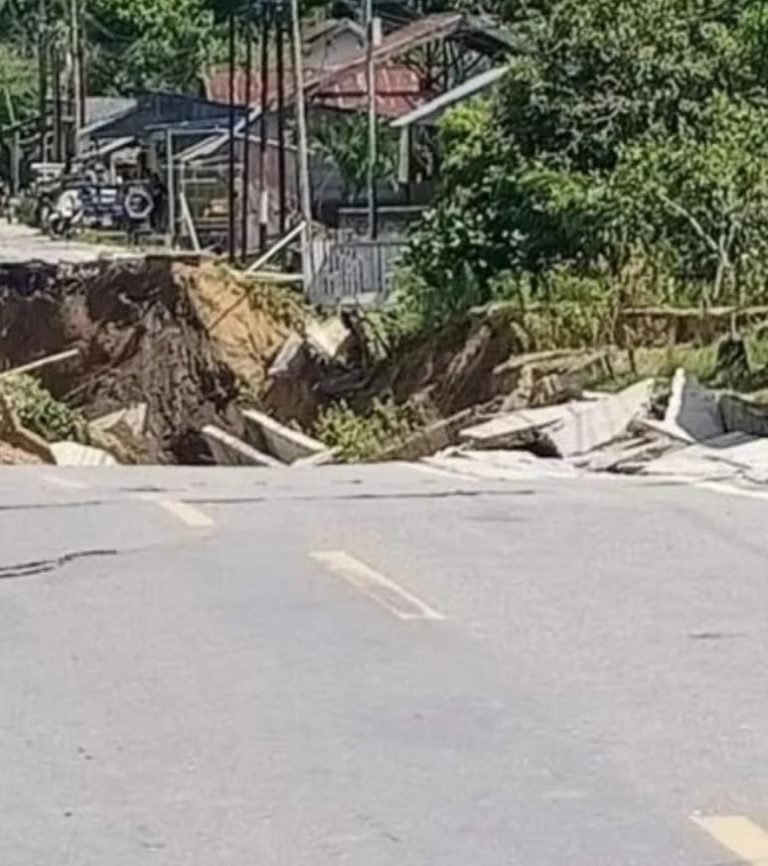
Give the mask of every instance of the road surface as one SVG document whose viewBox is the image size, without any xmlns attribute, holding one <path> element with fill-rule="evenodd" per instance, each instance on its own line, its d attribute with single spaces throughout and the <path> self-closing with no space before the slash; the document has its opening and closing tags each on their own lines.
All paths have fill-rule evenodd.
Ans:
<svg viewBox="0 0 768 866">
<path fill-rule="evenodd" d="M 768 659 L 768 501 L 684 486 L 615 479 L 475 481 L 402 466 L 293 470 L 16 468 L 0 473 L 0 862 L 5 866 L 332 866 L 708 866 L 764 862 L 768 854 L 768 692 L 765 676 Z"/>
<path fill-rule="evenodd" d="M 18 223 L 9 224 L 6 220 L 0 218 L 0 265 L 17 264 L 32 261 L 37 261 L 49 264 L 81 264 L 98 261 L 101 257 L 134 259 L 141 257 L 141 252 L 106 244 L 85 243 L 75 240 L 53 239 L 34 228 Z"/>
</svg>

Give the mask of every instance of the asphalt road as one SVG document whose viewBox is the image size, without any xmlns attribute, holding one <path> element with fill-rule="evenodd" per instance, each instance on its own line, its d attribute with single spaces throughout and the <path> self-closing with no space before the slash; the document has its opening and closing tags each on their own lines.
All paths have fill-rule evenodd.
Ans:
<svg viewBox="0 0 768 866">
<path fill-rule="evenodd" d="M 51 238 L 35 229 L 20 223 L 9 224 L 6 220 L 0 218 L 0 265 L 38 261 L 50 264 L 80 264 L 98 261 L 101 257 L 135 259 L 141 255 L 134 250 L 129 250 L 111 245 L 87 243 Z"/>
<path fill-rule="evenodd" d="M 765 530 L 768 501 L 676 485 L 612 479 L 479 481 L 392 466 L 286 470 L 17 468 L 0 472 L 0 865 L 5 866 L 331 866 L 631 866 L 699 866 L 767 862 L 768 822 L 768 541 Z"/>
</svg>

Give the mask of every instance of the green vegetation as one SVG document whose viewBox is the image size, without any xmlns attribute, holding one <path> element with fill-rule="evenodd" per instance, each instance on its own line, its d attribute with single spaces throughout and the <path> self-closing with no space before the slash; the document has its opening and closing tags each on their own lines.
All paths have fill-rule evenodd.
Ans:
<svg viewBox="0 0 768 866">
<path fill-rule="evenodd" d="M 33 376 L 17 375 L 0 380 L 0 392 L 6 399 L 21 423 L 28 429 L 50 442 L 65 440 L 73 440 L 87 443 L 86 423 L 78 413 L 55 399 Z"/>
<path fill-rule="evenodd" d="M 206 0 L 88 0 L 88 25 L 95 39 L 91 86 L 98 93 L 128 93 L 143 89 L 154 89 L 193 92 L 199 90 L 204 67 L 212 58 L 218 40 L 213 12 Z"/>
<path fill-rule="evenodd" d="M 443 174 L 441 195 L 413 240 L 400 293 L 401 315 L 424 329 L 498 297 L 569 298 L 576 283 L 590 295 L 603 294 L 609 304 L 637 303 L 639 299 L 652 303 L 744 303 L 764 300 L 768 259 L 768 37 L 768 2 L 755 0 L 551 0 L 527 21 L 528 52 L 514 59 L 495 96 L 458 107 L 443 120 L 440 132 Z M 501 9 L 514 27 L 520 4 L 507 3 Z"/>
<path fill-rule="evenodd" d="M 36 105 L 38 85 L 34 63 L 29 56 L 25 56 L 18 48 L 9 43 L 0 42 L 0 127 L 23 120 L 33 114 Z"/>
<path fill-rule="evenodd" d="M 315 426 L 314 435 L 329 447 L 336 449 L 340 459 L 352 462 L 375 460 L 386 450 L 401 442 L 420 425 L 416 411 L 407 406 L 397 406 L 393 403 L 376 400 L 368 411 L 360 414 L 344 402 L 329 407 L 321 414 Z"/>
<path fill-rule="evenodd" d="M 217 23 L 215 4 L 209 0 L 88 0 L 87 4 L 81 1 L 83 27 L 89 51 L 88 61 L 89 91 L 95 94 L 132 94 L 145 89 L 162 89 L 195 93 L 201 92 L 205 66 L 219 54 L 224 40 L 223 23 Z M 37 63 L 40 34 L 46 32 L 50 48 L 57 48 L 64 58 L 70 54 L 68 23 L 70 19 L 71 0 L 46 0 L 46 25 L 44 29 L 39 0 L 0 0 L 0 126 L 8 122 L 12 114 L 17 120 L 34 114 L 37 109 L 38 68 Z"/>
<path fill-rule="evenodd" d="M 659 348 L 640 347 L 629 353 L 622 350 L 614 350 L 611 359 L 612 375 L 597 378 L 587 384 L 588 388 L 616 391 L 641 379 L 655 378 L 659 389 L 664 390 L 678 368 L 683 368 L 703 383 L 713 388 L 748 393 L 759 402 L 765 403 L 768 396 L 768 344 L 765 334 L 754 333 L 744 338 L 743 349 L 747 350 L 744 358 L 741 344 L 725 339 L 705 345 L 682 345 Z M 729 350 L 735 346 L 738 350 L 729 357 Z"/>
<path fill-rule="evenodd" d="M 368 127 L 365 117 L 358 115 L 341 115 L 327 119 L 314 129 L 312 145 L 316 151 L 336 166 L 344 185 L 343 195 L 346 200 L 354 199 L 362 193 L 366 184 L 368 165 Z M 388 128 L 384 127 L 379 130 L 376 166 L 376 176 L 379 181 L 395 186 L 397 166 L 397 139 Z"/>
</svg>

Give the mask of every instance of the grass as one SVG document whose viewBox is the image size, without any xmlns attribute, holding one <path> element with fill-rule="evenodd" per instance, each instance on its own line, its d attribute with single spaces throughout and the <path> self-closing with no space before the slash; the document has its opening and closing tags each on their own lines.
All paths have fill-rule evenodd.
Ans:
<svg viewBox="0 0 768 866">
<path fill-rule="evenodd" d="M 24 374 L 7 377 L 0 382 L 0 391 L 22 424 L 48 441 L 71 440 L 87 443 L 87 424 L 81 415 L 56 399 L 33 377 Z"/>
<path fill-rule="evenodd" d="M 645 378 L 654 378 L 662 385 L 669 383 L 678 368 L 682 368 L 705 384 L 718 388 L 758 394 L 768 388 L 768 339 L 758 335 L 750 335 L 745 338 L 748 360 L 748 370 L 738 366 L 727 367 L 722 364 L 719 354 L 720 341 L 703 346 L 682 345 L 659 348 L 637 348 L 631 353 L 626 350 L 614 350 L 611 356 L 612 375 L 589 382 L 587 388 L 614 392 Z"/>
<path fill-rule="evenodd" d="M 394 445 L 405 440 L 420 424 L 416 411 L 407 406 L 397 406 L 393 403 L 377 400 L 366 413 L 357 413 L 344 402 L 329 406 L 320 416 L 314 428 L 314 435 L 330 448 L 335 449 L 342 460 L 350 462 L 361 462 L 372 461 Z"/>
</svg>

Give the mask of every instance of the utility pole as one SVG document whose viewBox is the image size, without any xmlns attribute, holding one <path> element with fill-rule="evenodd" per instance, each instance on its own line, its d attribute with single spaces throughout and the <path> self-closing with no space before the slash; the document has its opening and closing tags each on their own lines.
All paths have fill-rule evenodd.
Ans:
<svg viewBox="0 0 768 866">
<path fill-rule="evenodd" d="M 305 223 L 304 242 L 304 262 L 305 280 L 308 288 L 314 274 L 314 268 L 312 238 L 312 212 L 308 154 L 308 145 L 303 70 L 302 49 L 298 0 L 291 0 L 291 27 L 293 62 L 295 85 L 295 100 L 297 123 L 299 171 L 299 180 L 302 216 Z"/>
<path fill-rule="evenodd" d="M 61 55 L 55 35 L 51 50 L 52 79 L 53 93 L 53 122 L 54 144 L 54 162 L 61 163 L 63 159 L 63 136 L 61 78 Z"/>
<path fill-rule="evenodd" d="M 366 41 L 366 71 L 368 110 L 368 155 L 367 178 L 368 220 L 368 233 L 371 240 L 376 240 L 377 234 L 376 170 L 378 157 L 376 90 L 374 52 L 376 38 L 373 11 L 373 0 L 366 0 L 365 7 Z"/>
<path fill-rule="evenodd" d="M 286 233 L 286 212 L 287 208 L 286 195 L 286 171 L 285 128 L 284 59 L 284 9 L 283 0 L 278 0 L 277 11 L 275 23 L 276 31 L 276 64 L 277 86 L 277 120 L 278 154 L 279 225 L 279 229 L 281 237 Z"/>
<path fill-rule="evenodd" d="M 13 101 L 10 94 L 10 90 L 6 87 L 4 90 L 7 109 L 10 125 L 15 128 L 12 134 L 11 151 L 11 161 L 10 165 L 11 175 L 11 194 L 16 195 L 20 190 L 20 153 L 21 149 L 20 140 L 20 133 L 17 125 L 17 119 L 14 108 Z"/>
<path fill-rule="evenodd" d="M 260 129 L 259 152 L 259 250 L 261 254 L 266 251 L 268 235 L 269 205 L 269 194 L 266 167 L 267 149 L 269 134 L 268 116 L 269 110 L 269 82 L 268 53 L 270 14 L 264 0 L 260 0 L 260 20 L 261 42 L 260 75 Z"/>
<path fill-rule="evenodd" d="M 38 41 L 39 100 L 39 125 L 40 145 L 39 156 L 41 163 L 46 161 L 46 149 L 48 101 L 48 52 L 49 48 L 48 35 L 48 15 L 47 0 L 39 0 L 38 11 L 39 20 Z"/>
<path fill-rule="evenodd" d="M 79 0 L 70 0 L 69 10 L 70 18 L 69 34 L 70 40 L 69 49 L 72 61 L 72 88 L 70 106 L 70 113 L 72 120 L 72 151 L 75 158 L 79 156 L 79 135 L 83 122 L 81 114 L 82 80 L 81 64 L 82 60 L 80 29 L 80 9 Z"/>
<path fill-rule="evenodd" d="M 87 0 L 74 0 L 77 16 L 76 64 L 78 72 L 77 108 L 78 116 L 78 128 L 82 129 L 86 124 L 87 119 L 86 112 L 86 103 L 88 91 L 87 57 L 86 42 L 87 35 L 83 22 L 83 13 Z"/>
<path fill-rule="evenodd" d="M 236 36 L 236 27 L 234 7 L 229 10 L 228 24 L 229 32 L 228 36 L 229 92 L 228 185 L 228 255 L 230 264 L 234 264 L 236 257 L 236 240 L 235 233 L 236 229 L 235 208 L 236 201 L 235 184 L 235 165 L 236 161 L 235 146 L 235 127 L 236 123 L 235 90 Z"/>
<path fill-rule="evenodd" d="M 168 211 L 168 244 L 171 250 L 176 246 L 176 206 L 177 200 L 176 179 L 174 161 L 174 140 L 172 128 L 168 127 L 166 130 L 166 160 Z"/>
<path fill-rule="evenodd" d="M 252 21 L 253 7 L 252 0 L 248 0 L 245 27 L 246 52 L 245 71 L 245 124 L 243 140 L 243 167 L 242 200 L 241 253 L 241 261 L 246 264 L 249 248 L 249 214 L 251 175 L 251 155 L 250 126 L 252 94 L 253 59 L 253 30 Z"/>
</svg>

